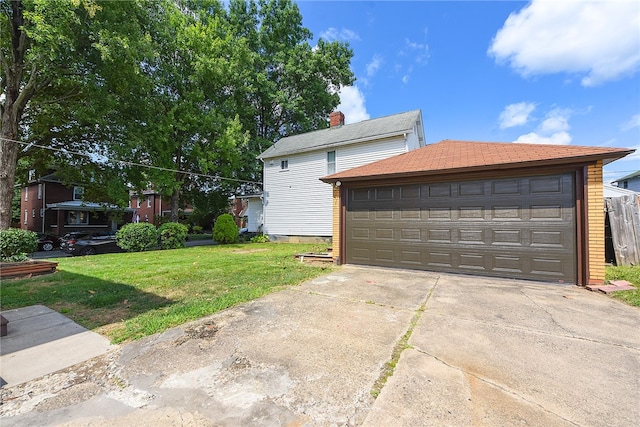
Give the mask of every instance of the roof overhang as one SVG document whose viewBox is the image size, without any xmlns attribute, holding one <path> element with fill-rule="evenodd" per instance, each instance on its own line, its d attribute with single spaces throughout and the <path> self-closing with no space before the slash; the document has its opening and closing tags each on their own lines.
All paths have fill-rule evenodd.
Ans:
<svg viewBox="0 0 640 427">
<path fill-rule="evenodd" d="M 398 179 L 408 179 L 420 177 L 427 177 L 479 172 L 502 171 L 548 167 L 560 167 L 575 168 L 576 166 L 589 164 L 599 160 L 605 165 L 633 153 L 633 149 L 625 149 L 612 152 L 570 156 L 548 159 L 541 159 L 498 163 L 482 165 L 474 165 L 445 168 L 436 168 L 425 170 L 403 171 L 386 171 L 379 173 L 358 174 L 357 171 L 360 167 L 323 177 L 319 179 L 326 183 L 334 184 L 340 181 L 341 183 Z M 408 156 L 411 152 L 399 155 L 400 156 Z M 384 160 L 375 163 L 386 162 Z"/>
<path fill-rule="evenodd" d="M 51 203 L 46 205 L 47 209 L 54 210 L 64 210 L 87 211 L 123 211 L 132 212 L 135 210 L 131 208 L 123 208 L 116 205 L 111 205 L 96 203 L 89 202 L 71 201 L 62 201 L 64 202 Z"/>
</svg>

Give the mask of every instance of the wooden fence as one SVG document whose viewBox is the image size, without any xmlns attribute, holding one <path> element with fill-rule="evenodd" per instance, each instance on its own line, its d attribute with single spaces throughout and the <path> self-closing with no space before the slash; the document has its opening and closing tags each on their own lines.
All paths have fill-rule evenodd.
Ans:
<svg viewBox="0 0 640 427">
<path fill-rule="evenodd" d="M 610 224 L 612 241 L 617 265 L 640 265 L 640 200 L 637 196 L 629 195 L 619 197 L 614 197 L 605 199 L 606 205 L 606 209 Z"/>
</svg>

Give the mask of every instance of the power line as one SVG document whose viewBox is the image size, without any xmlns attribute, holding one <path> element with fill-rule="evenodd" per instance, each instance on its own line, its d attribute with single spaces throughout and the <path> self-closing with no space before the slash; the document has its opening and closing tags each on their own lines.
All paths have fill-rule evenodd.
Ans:
<svg viewBox="0 0 640 427">
<path fill-rule="evenodd" d="M 134 162 L 122 160 L 112 159 L 103 155 L 99 156 L 105 159 L 109 162 L 114 162 L 122 165 L 142 167 L 152 169 L 169 172 L 180 173 L 188 175 L 214 179 L 219 180 L 223 180 L 262 185 L 262 183 L 260 182 L 211 175 L 188 171 L 184 171 Z M 34 147 L 63 153 L 91 158 L 93 157 L 93 155 L 67 149 L 50 147 L 33 143 L 29 143 L 22 141 L 5 138 L 0 137 L 0 140 L 11 142 L 22 145 L 26 145 L 28 149 Z"/>
</svg>

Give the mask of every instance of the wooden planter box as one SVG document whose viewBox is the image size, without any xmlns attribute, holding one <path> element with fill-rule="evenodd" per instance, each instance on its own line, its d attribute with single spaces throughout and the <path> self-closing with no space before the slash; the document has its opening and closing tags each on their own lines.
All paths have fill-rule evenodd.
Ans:
<svg viewBox="0 0 640 427">
<path fill-rule="evenodd" d="M 26 276 L 33 275 L 46 274 L 55 272 L 58 264 L 57 262 L 31 260 L 31 261 L 8 263 L 0 263 L 0 277 L 4 278 Z"/>
</svg>

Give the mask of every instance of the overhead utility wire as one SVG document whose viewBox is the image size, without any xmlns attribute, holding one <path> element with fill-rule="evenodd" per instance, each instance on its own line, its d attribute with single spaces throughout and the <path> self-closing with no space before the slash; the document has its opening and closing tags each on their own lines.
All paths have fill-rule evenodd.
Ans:
<svg viewBox="0 0 640 427">
<path fill-rule="evenodd" d="M 170 172 L 174 172 L 201 177 L 245 183 L 258 184 L 263 185 L 259 182 L 211 175 L 188 171 L 184 171 L 139 163 L 129 161 L 113 159 L 106 156 L 100 155 L 100 156 L 108 161 L 130 166 L 137 166 L 152 169 Z M 34 147 L 60 152 L 68 154 L 92 158 L 91 154 L 84 153 L 62 148 L 57 148 L 45 146 L 33 143 L 29 143 L 22 141 L 14 140 L 0 137 L 1 140 L 29 146 L 29 148 Z"/>
</svg>

